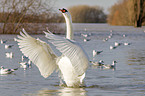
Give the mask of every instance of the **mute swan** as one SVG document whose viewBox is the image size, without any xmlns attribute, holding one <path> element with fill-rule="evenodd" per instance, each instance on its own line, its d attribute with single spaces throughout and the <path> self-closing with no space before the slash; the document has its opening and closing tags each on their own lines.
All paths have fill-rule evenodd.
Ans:
<svg viewBox="0 0 145 96">
<path fill-rule="evenodd" d="M 25 30 L 23 29 L 22 31 L 24 32 L 20 32 L 21 36 L 18 36 L 17 42 L 18 42 L 19 47 L 23 54 L 29 58 L 38 68 L 42 76 L 46 78 L 53 73 L 54 70 L 59 70 L 61 77 L 61 79 L 65 81 L 66 85 L 69 87 L 76 87 L 83 86 L 83 80 L 85 77 L 85 73 L 87 69 L 89 61 L 88 62 L 88 57 L 85 52 L 79 44 L 75 41 L 73 39 L 72 22 L 70 13 L 65 9 L 63 8 L 64 9 L 59 9 L 62 13 L 65 18 L 66 22 L 67 33 L 66 34 L 66 38 L 60 37 L 53 34 L 48 30 L 48 32 L 44 32 L 46 36 L 44 37 L 48 38 L 48 42 L 52 43 L 56 48 L 58 50 L 63 54 L 60 56 L 55 55 L 55 54 L 51 48 L 50 45 L 43 41 L 39 39 L 36 39 L 27 34 Z"/>
<path fill-rule="evenodd" d="M 18 70 L 18 68 L 12 69 L 5 69 L 2 65 L 0 68 L 0 74 L 9 74 L 15 71 L 16 70 Z"/>
</svg>

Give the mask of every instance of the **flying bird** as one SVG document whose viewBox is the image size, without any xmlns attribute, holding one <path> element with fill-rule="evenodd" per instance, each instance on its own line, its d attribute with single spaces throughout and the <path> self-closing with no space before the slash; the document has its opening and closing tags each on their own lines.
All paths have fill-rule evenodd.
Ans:
<svg viewBox="0 0 145 96">
<path fill-rule="evenodd" d="M 43 32 L 45 33 L 45 37 L 49 40 L 47 41 L 51 43 L 56 47 L 56 49 L 62 53 L 62 55 L 61 56 L 57 56 L 53 51 L 50 46 L 50 45 L 43 41 L 39 39 L 32 38 L 23 28 L 21 33 L 20 31 L 20 35 L 16 36 L 19 38 L 16 40 L 18 43 L 19 47 L 23 54 L 31 60 L 38 68 L 42 76 L 46 78 L 51 75 L 54 71 L 55 70 L 59 70 L 60 74 L 61 80 L 63 80 L 68 87 L 77 87 L 84 86 L 84 84 L 83 80 L 85 77 L 85 73 L 87 69 L 89 61 L 86 53 L 82 47 L 75 41 L 73 39 L 73 35 L 71 15 L 70 14 L 67 10 L 63 8 L 64 9 L 59 9 L 63 15 L 65 19 L 66 23 L 66 30 L 67 28 L 66 37 L 63 37 L 65 38 L 52 34 L 48 29 L 48 32 Z"/>
</svg>

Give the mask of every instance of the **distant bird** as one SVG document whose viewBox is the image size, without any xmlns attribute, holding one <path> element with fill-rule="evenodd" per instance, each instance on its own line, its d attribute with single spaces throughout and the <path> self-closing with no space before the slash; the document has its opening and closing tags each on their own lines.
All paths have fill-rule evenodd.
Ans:
<svg viewBox="0 0 145 96">
<path fill-rule="evenodd" d="M 114 46 L 110 46 L 110 50 L 117 48 Z"/>
<path fill-rule="evenodd" d="M 15 71 L 16 70 L 18 70 L 18 68 L 12 69 L 7 69 L 2 66 L 0 68 L 0 74 L 3 74 L 1 75 L 5 74 L 9 74 Z"/>
<path fill-rule="evenodd" d="M 126 37 L 125 33 L 124 35 L 121 36 Z"/>
<path fill-rule="evenodd" d="M 11 48 L 13 48 L 11 47 L 15 45 L 5 45 L 5 49 Z"/>
<path fill-rule="evenodd" d="M 108 38 L 106 38 L 102 40 L 105 42 L 108 41 Z"/>
<path fill-rule="evenodd" d="M 124 45 L 126 46 L 132 44 L 130 43 L 125 42 Z"/>
<path fill-rule="evenodd" d="M 86 37 L 90 36 L 88 34 L 84 34 L 82 33 L 81 35 L 86 38 Z"/>
<path fill-rule="evenodd" d="M 99 54 L 103 52 L 103 50 L 99 51 L 93 50 L 93 57 L 94 57 Z"/>
<path fill-rule="evenodd" d="M 16 37 L 15 39 L 14 37 L 14 41 L 17 41 Z"/>
<path fill-rule="evenodd" d="M 3 41 L 1 38 L 1 44 L 3 44 L 7 42 L 7 40 Z"/>
<path fill-rule="evenodd" d="M 38 68 L 42 76 L 46 78 L 52 74 L 55 70 L 58 70 L 60 72 L 60 76 L 58 76 L 62 78 L 59 80 L 63 80 L 68 87 L 77 87 L 84 86 L 83 81 L 85 77 L 85 73 L 89 65 L 88 65 L 89 63 L 88 56 L 85 51 L 77 42 L 73 40 L 73 36 L 74 34 L 72 28 L 72 22 L 70 13 L 66 9 L 62 8 L 64 9 L 59 9 L 62 13 L 65 18 L 67 31 L 66 34 L 66 38 L 52 34 L 48 29 L 48 32 L 44 32 L 46 36 L 44 37 L 48 38 L 48 41 L 49 43 L 47 43 L 39 39 L 36 39 L 30 36 L 24 29 L 21 31 L 24 31 L 19 33 L 22 34 L 18 36 L 18 40 L 17 41 L 20 49 L 25 56 L 29 57 L 29 58 Z M 56 48 L 61 54 L 61 56 L 57 56 L 51 48 L 49 44 L 50 43 L 56 47 Z"/>
<path fill-rule="evenodd" d="M 108 37 L 109 39 L 113 37 L 109 35 Z"/>
<path fill-rule="evenodd" d="M 28 60 L 28 57 L 24 56 L 23 54 L 21 58 L 22 61 L 27 60 Z"/>
<path fill-rule="evenodd" d="M 84 42 L 90 41 L 91 39 L 84 38 Z"/>
<path fill-rule="evenodd" d="M 25 71 L 27 68 L 31 68 L 31 61 L 30 60 L 27 62 L 20 62 L 18 63 L 22 66 L 19 67 L 24 68 Z"/>
<path fill-rule="evenodd" d="M 96 66 L 100 66 L 104 65 L 104 61 L 102 60 L 101 60 L 98 62 L 91 61 L 89 62 Z"/>
<path fill-rule="evenodd" d="M 13 58 L 13 52 L 6 52 L 5 55 L 6 53 L 6 58 Z"/>
<path fill-rule="evenodd" d="M 108 65 L 103 65 L 103 68 L 106 69 L 115 69 L 116 67 L 117 61 L 113 61 L 112 64 Z"/>
<path fill-rule="evenodd" d="M 121 44 L 122 43 L 115 42 L 114 46 L 115 45 L 116 46 L 120 46 Z"/>
</svg>

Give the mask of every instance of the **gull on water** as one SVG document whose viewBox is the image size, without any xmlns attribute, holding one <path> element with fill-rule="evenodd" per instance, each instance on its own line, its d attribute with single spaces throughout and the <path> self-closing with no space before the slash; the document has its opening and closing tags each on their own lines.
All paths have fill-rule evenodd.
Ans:
<svg viewBox="0 0 145 96">
<path fill-rule="evenodd" d="M 15 71 L 16 70 L 18 70 L 18 68 L 12 69 L 7 69 L 2 66 L 0 68 L 0 73 L 1 75 L 5 74 L 9 74 Z"/>
<path fill-rule="evenodd" d="M 104 69 L 115 69 L 116 67 L 117 61 L 113 61 L 112 64 L 108 65 L 102 65 Z"/>
<path fill-rule="evenodd" d="M 5 49 L 11 48 L 15 45 L 5 45 Z"/>
<path fill-rule="evenodd" d="M 114 46 L 110 46 L 110 50 L 117 48 Z"/>
<path fill-rule="evenodd" d="M 3 44 L 7 42 L 7 40 L 3 41 L 2 39 L 0 40 L 1 44 Z"/>
<path fill-rule="evenodd" d="M 122 44 L 115 41 L 114 45 L 116 46 L 120 46 Z"/>
<path fill-rule="evenodd" d="M 89 62 L 96 66 L 100 66 L 104 65 L 104 61 L 102 60 L 101 60 L 98 62 L 91 61 Z"/>
<path fill-rule="evenodd" d="M 99 54 L 103 52 L 103 50 L 99 51 L 93 50 L 93 57 L 94 57 Z"/>
<path fill-rule="evenodd" d="M 7 58 L 13 58 L 13 52 L 7 52 L 5 53 L 6 57 Z"/>
</svg>

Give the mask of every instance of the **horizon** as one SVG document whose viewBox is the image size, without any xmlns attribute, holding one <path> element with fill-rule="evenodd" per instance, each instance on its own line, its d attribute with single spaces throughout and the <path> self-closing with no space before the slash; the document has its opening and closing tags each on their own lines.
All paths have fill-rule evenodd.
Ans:
<svg viewBox="0 0 145 96">
<path fill-rule="evenodd" d="M 86 1 L 82 0 L 78 0 L 80 1 L 75 0 L 71 1 L 65 0 L 56 0 L 54 6 L 56 9 L 63 8 L 68 8 L 73 6 L 82 5 L 97 6 L 95 5 L 102 7 L 104 9 L 104 13 L 108 14 L 110 12 L 107 10 L 119 0 L 108 0 L 111 2 L 106 2 L 106 0 L 91 0 L 93 2 L 90 2 L 90 0 L 85 0 Z"/>
</svg>

